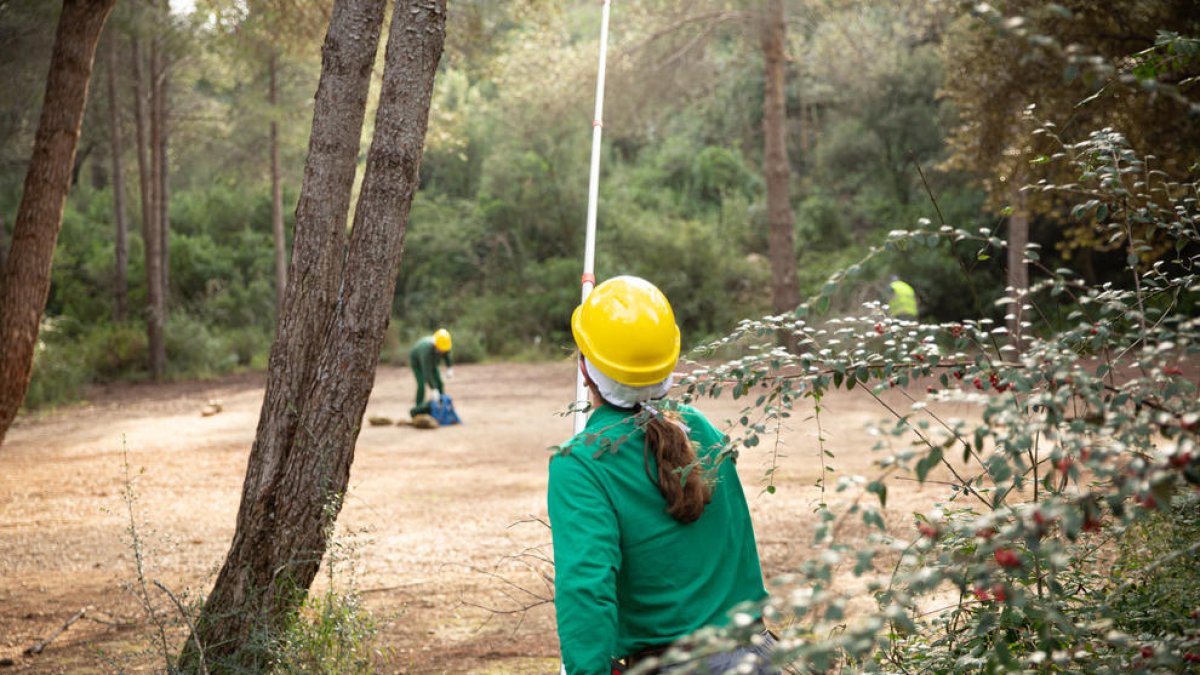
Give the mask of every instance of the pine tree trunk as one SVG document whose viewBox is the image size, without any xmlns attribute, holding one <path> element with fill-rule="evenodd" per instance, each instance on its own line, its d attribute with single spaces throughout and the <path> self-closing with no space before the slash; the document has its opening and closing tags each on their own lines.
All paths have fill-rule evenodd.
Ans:
<svg viewBox="0 0 1200 675">
<path fill-rule="evenodd" d="M 39 328 L 48 295 L 53 257 L 71 177 L 96 49 L 102 29 L 116 0 L 64 0 L 51 57 L 42 110 L 13 231 L 11 247 L 0 281 L 0 363 L 0 445 L 14 419 L 28 389 Z"/>
<path fill-rule="evenodd" d="M 146 283 L 146 307 L 145 312 L 149 357 L 148 365 L 151 378 L 156 381 L 162 378 L 165 368 L 164 316 L 162 312 L 161 261 L 161 236 L 158 229 L 155 195 L 157 183 L 151 153 L 153 145 L 150 114 L 146 79 L 143 75 L 143 63 L 142 52 L 138 38 L 134 37 L 132 41 L 133 65 L 132 70 L 135 94 L 135 115 L 140 186 Z"/>
<path fill-rule="evenodd" d="M 763 121 L 764 141 L 764 174 L 766 182 L 769 256 L 772 272 L 772 304 L 776 314 L 788 314 L 794 311 L 799 302 L 794 235 L 794 215 L 790 205 L 789 183 L 790 169 L 786 147 L 785 54 L 786 35 L 782 0 L 765 0 L 761 39 L 765 70 L 764 77 Z M 780 340 L 790 351 L 796 347 L 794 335 L 781 333 Z"/>
<path fill-rule="evenodd" d="M 156 198 L 158 229 L 160 235 L 161 309 L 165 321 L 170 300 L 170 256 L 169 237 L 170 233 L 169 210 L 169 158 L 168 154 L 169 142 L 169 94 L 170 74 L 169 54 L 160 46 L 159 52 L 160 70 L 155 79 L 156 86 L 153 98 L 154 102 L 153 110 L 157 121 L 158 141 L 156 148 L 157 181 L 156 188 Z"/>
<path fill-rule="evenodd" d="M 270 135 L 269 143 L 272 202 L 272 221 L 274 240 L 277 299 L 276 297 L 277 315 L 282 313 L 287 281 L 287 256 L 282 197 L 277 114 L 278 93 L 277 88 L 277 52 L 272 48 L 268 61 L 269 79 L 268 99 L 271 110 Z"/>
<path fill-rule="evenodd" d="M 111 35 L 106 47 L 106 78 L 110 134 L 110 142 L 114 219 L 116 228 L 114 274 L 114 321 L 123 322 L 128 317 L 128 226 L 125 201 L 125 191 L 123 157 L 124 150 L 117 95 L 116 78 L 117 65 L 116 34 Z"/>
<path fill-rule="evenodd" d="M 1025 194 L 1019 189 L 1024 180 L 1013 180 L 1012 213 L 1008 220 L 1007 254 L 1008 262 L 1007 282 L 1009 293 L 1017 302 L 1009 306 L 1007 326 L 1012 338 L 1012 343 L 1020 353 L 1024 351 L 1023 316 L 1023 307 L 1027 300 L 1025 296 L 1029 286 L 1027 265 L 1024 261 L 1025 248 L 1029 240 L 1029 215 L 1026 207 Z"/>
<path fill-rule="evenodd" d="M 375 132 L 348 250 L 345 229 L 371 72 L 383 19 L 384 0 L 337 0 L 323 50 L 322 74 L 316 98 L 310 147 L 298 206 L 290 281 L 270 358 L 268 380 L 256 438 L 251 451 L 233 543 L 199 620 L 197 635 L 209 662 L 254 669 L 261 667 L 248 647 L 256 629 L 277 629 L 294 612 L 315 576 L 348 483 L 350 464 L 387 325 L 411 198 L 416 188 L 433 82 L 444 39 L 445 0 L 400 0 L 394 10 Z M 188 641 L 182 658 L 185 669 L 199 661 L 194 639 Z"/>
</svg>

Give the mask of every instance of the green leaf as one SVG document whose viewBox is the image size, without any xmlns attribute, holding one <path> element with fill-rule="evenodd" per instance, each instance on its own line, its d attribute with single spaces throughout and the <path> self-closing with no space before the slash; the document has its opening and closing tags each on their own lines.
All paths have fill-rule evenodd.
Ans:
<svg viewBox="0 0 1200 675">
<path fill-rule="evenodd" d="M 940 447 L 934 447 L 928 454 L 917 463 L 915 469 L 918 481 L 924 482 L 930 470 L 936 466 L 942 461 L 943 455 L 942 451 Z"/>
<path fill-rule="evenodd" d="M 872 493 L 877 495 L 879 499 L 882 508 L 886 508 L 887 496 L 887 486 L 883 482 L 876 480 L 868 484 L 866 488 L 867 492 Z"/>
</svg>

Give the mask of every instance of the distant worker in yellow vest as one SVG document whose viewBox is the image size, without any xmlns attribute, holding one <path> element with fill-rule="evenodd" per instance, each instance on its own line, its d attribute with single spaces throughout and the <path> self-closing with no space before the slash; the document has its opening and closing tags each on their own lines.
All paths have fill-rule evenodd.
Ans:
<svg viewBox="0 0 1200 675">
<path fill-rule="evenodd" d="M 423 337 L 415 343 L 410 353 L 409 363 L 417 383 L 416 400 L 415 406 L 410 410 L 410 415 L 415 418 L 419 414 L 430 414 L 431 404 L 425 400 L 426 384 L 436 390 L 439 397 L 445 394 L 444 385 L 438 366 L 440 361 L 445 363 L 448 377 L 453 377 L 453 367 L 451 355 L 452 339 L 448 330 L 443 328 L 438 330 L 431 336 Z"/>
<path fill-rule="evenodd" d="M 915 320 L 918 316 L 918 305 L 915 291 L 910 285 L 893 275 L 890 279 L 890 286 L 891 297 L 889 301 L 889 312 L 892 317 Z"/>
</svg>

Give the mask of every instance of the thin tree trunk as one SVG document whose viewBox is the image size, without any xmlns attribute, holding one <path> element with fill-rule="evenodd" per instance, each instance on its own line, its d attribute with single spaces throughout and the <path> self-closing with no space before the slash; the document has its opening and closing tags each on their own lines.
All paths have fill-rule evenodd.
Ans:
<svg viewBox="0 0 1200 675">
<path fill-rule="evenodd" d="M 117 63 L 117 43 L 116 34 L 111 34 L 106 47 L 106 79 L 109 115 L 111 162 L 114 217 L 116 232 L 114 274 L 114 319 L 120 323 L 128 317 L 128 226 L 125 201 L 125 191 L 123 157 L 124 150 L 117 95 L 116 79 Z"/>
<path fill-rule="evenodd" d="M 52 261 L 72 172 L 96 49 L 102 29 L 116 0 L 64 0 L 50 62 L 42 110 L 14 227 L 11 248 L 0 281 L 0 366 L 0 445 L 28 390 L 39 327 L 49 292 Z"/>
<path fill-rule="evenodd" d="M 162 312 L 161 261 L 161 238 L 157 225 L 157 214 L 155 198 L 156 184 L 151 153 L 150 113 L 147 99 L 146 80 L 143 76 L 142 52 L 138 38 L 132 39 L 133 71 L 135 98 L 135 115 L 140 188 L 147 296 L 145 314 L 146 319 L 149 359 L 148 366 L 152 380 L 160 380 L 165 370 L 164 316 Z"/>
<path fill-rule="evenodd" d="M 764 173 L 767 189 L 767 207 L 769 255 L 772 272 L 772 299 L 774 311 L 778 314 L 788 314 L 795 310 L 799 302 L 794 235 L 794 215 L 790 205 L 789 185 L 790 173 L 786 144 L 785 59 L 784 50 L 786 35 L 782 0 L 765 0 L 761 39 L 765 70 L 764 77 L 763 122 L 764 140 Z M 780 340 L 790 350 L 795 348 L 795 335 L 781 332 Z"/>
<path fill-rule="evenodd" d="M 374 336 L 363 332 L 365 317 L 345 316 L 346 303 L 354 300 L 350 287 L 344 287 L 346 225 L 371 75 L 383 21 L 385 0 L 336 0 L 323 48 L 322 72 L 316 97 L 309 153 L 296 214 L 296 231 L 290 279 L 294 287 L 285 295 L 269 362 L 268 381 L 255 442 L 251 448 L 235 534 L 228 554 L 199 619 L 196 640 L 189 640 L 181 659 L 185 668 L 199 661 L 195 643 L 203 645 L 209 659 L 251 669 L 261 668 L 248 646 L 256 629 L 279 627 L 295 609 L 315 576 L 344 491 L 362 412 L 360 390 L 369 390 L 374 376 L 349 356 Z M 411 17 L 396 7 L 394 16 L 404 16 L 413 29 L 407 38 L 429 38 L 419 27 L 423 10 Z"/>
<path fill-rule="evenodd" d="M 165 319 L 170 298 L 170 258 L 169 237 L 170 233 L 169 210 L 169 157 L 168 153 L 170 128 L 169 123 L 169 100 L 170 66 L 169 55 L 166 50 L 159 48 L 160 72 L 155 79 L 154 114 L 157 121 L 158 143 L 156 147 L 157 169 L 156 200 L 161 259 L 161 310 Z"/>
<path fill-rule="evenodd" d="M 268 61 L 269 79 L 268 99 L 271 111 L 269 148 L 270 152 L 270 165 L 272 200 L 272 221 L 274 240 L 277 299 L 276 297 L 277 314 L 282 314 L 283 302 L 287 281 L 287 258 L 283 211 L 278 132 L 277 107 L 278 100 L 277 79 L 278 63 L 276 51 L 272 46 Z"/>
<path fill-rule="evenodd" d="M 1029 286 L 1027 265 L 1024 260 L 1025 249 L 1029 239 L 1029 215 L 1026 205 L 1025 194 L 1020 190 L 1023 180 L 1013 180 L 1012 213 L 1008 220 L 1007 254 L 1008 260 L 1007 285 L 1010 289 L 1009 294 L 1017 301 L 1009 307 L 1007 326 L 1012 338 L 1012 343 L 1020 352 L 1024 352 L 1023 315 L 1023 307 L 1027 300 L 1026 296 Z"/>
</svg>

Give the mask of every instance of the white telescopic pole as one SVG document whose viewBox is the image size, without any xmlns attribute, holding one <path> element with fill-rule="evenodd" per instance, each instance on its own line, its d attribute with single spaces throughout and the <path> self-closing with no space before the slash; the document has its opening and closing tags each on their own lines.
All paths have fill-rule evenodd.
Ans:
<svg viewBox="0 0 1200 675">
<path fill-rule="evenodd" d="M 610 11 L 610 0 L 603 0 L 602 9 L 599 60 L 595 104 L 589 185 L 584 262 L 581 284 L 581 303 L 586 300 L 595 284 L 594 268 L 595 242 L 601 149 L 602 121 L 608 30 Z M 576 434 L 582 431 L 586 422 L 585 408 L 589 399 L 582 372 L 578 371 L 577 375 L 575 412 L 574 417 L 574 430 Z"/>
</svg>

